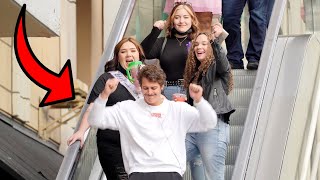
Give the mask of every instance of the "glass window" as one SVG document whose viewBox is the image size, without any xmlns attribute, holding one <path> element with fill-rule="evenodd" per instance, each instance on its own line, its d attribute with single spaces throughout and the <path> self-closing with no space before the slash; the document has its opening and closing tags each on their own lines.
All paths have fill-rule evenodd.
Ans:
<svg viewBox="0 0 320 180">
<path fill-rule="evenodd" d="M 280 34 L 286 35 L 303 34 L 311 34 L 320 31 L 320 1 L 318 0 L 288 0 L 287 5 L 285 10 L 281 27 L 280 32 Z"/>
<path fill-rule="evenodd" d="M 128 26 L 125 36 L 133 36 L 140 42 L 150 33 L 152 28 L 155 21 L 163 19 L 166 19 L 166 14 L 163 13 L 163 11 L 165 0 L 137 0 L 136 3 L 135 7 Z"/>
</svg>

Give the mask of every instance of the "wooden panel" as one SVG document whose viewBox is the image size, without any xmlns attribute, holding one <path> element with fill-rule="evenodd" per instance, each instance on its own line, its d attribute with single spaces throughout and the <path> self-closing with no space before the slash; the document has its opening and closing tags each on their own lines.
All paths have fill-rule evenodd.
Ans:
<svg viewBox="0 0 320 180">
<path fill-rule="evenodd" d="M 61 136 L 60 131 L 61 127 L 58 127 L 52 131 L 51 130 L 49 135 L 50 139 L 51 139 L 57 143 L 60 143 L 61 142 L 61 138 L 60 138 Z M 50 118 L 52 117 L 56 119 L 60 117 L 61 115 L 61 111 L 57 109 L 51 109 L 49 110 L 50 120 L 47 122 L 50 123 L 54 120 L 52 119 Z M 52 128 L 57 125 L 59 124 L 57 123 L 56 123 L 50 127 Z"/>
<path fill-rule="evenodd" d="M 24 73 L 21 69 L 17 61 L 15 56 L 14 49 L 12 49 L 12 54 L 13 58 L 12 65 L 12 89 L 13 93 L 19 93 L 21 97 L 25 98 L 30 99 L 31 91 L 31 81 Z"/>
<path fill-rule="evenodd" d="M 11 42 L 11 38 L 0 38 L 0 64 L 1 62 L 0 71 L 0 85 L 5 87 L 6 89 L 11 90 L 11 65 L 12 59 L 11 54 L 12 46 Z"/>
<path fill-rule="evenodd" d="M 42 54 L 46 52 L 43 52 L 43 48 L 47 47 L 47 45 L 44 40 L 41 45 L 41 39 L 49 39 L 47 38 L 29 37 L 29 42 L 32 49 L 36 57 L 45 65 L 47 65 L 43 62 L 42 55 Z M 30 98 L 31 105 L 36 106 L 34 107 L 39 107 L 39 104 L 46 92 L 46 91 L 36 85 L 37 84 L 31 83 L 31 91 L 32 95 Z M 46 45 L 43 45 L 44 44 Z M 38 122 L 38 119 L 37 120 Z"/>
<path fill-rule="evenodd" d="M 11 103 L 12 103 L 11 94 L 11 78 L 12 74 L 11 69 L 12 59 L 11 55 L 12 49 L 12 38 L 0 38 L 0 64 L 1 62 L 0 69 L 0 95 L 1 99 L 0 104 L 0 109 L 5 112 L 9 114 L 13 113 L 12 112 L 12 108 Z"/>
<path fill-rule="evenodd" d="M 30 45 L 34 53 L 41 63 L 48 68 L 53 71 L 57 73 L 59 73 L 61 68 L 60 67 L 60 58 L 59 47 L 60 49 L 59 42 L 59 38 L 55 37 L 51 38 L 31 37 L 33 38 L 29 38 Z"/>
<path fill-rule="evenodd" d="M 8 91 L 5 89 L 1 87 L 0 88 L 0 95 L 1 99 L 0 104 L 0 109 L 5 112 L 9 114 L 12 114 L 12 100 L 11 102 L 12 95 L 10 91 Z"/>
<path fill-rule="evenodd" d="M 38 112 L 39 112 L 37 108 L 31 106 L 31 104 L 29 105 L 30 107 L 30 121 L 25 124 L 29 126 L 33 129 L 37 131 L 39 130 L 39 122 L 38 124 L 39 117 Z"/>
<path fill-rule="evenodd" d="M 22 98 L 22 96 L 18 93 L 14 93 L 12 96 L 12 105 L 13 107 L 12 112 L 13 116 L 14 116 L 19 120 L 23 121 L 24 122 L 30 122 L 30 112 L 31 110 L 30 101 L 26 99 Z"/>
<path fill-rule="evenodd" d="M 37 86 L 36 84 L 32 83 L 31 86 L 31 94 L 30 101 L 31 105 L 38 108 L 40 103 L 45 95 L 47 91 L 44 90 Z"/>
</svg>

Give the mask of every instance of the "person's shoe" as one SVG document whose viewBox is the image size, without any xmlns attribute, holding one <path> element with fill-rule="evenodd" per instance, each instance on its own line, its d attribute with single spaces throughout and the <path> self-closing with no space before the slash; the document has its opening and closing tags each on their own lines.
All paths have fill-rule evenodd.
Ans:
<svg viewBox="0 0 320 180">
<path fill-rule="evenodd" d="M 259 65 L 259 61 L 249 61 L 247 65 L 247 69 L 250 70 L 257 70 Z"/>
<path fill-rule="evenodd" d="M 229 61 L 229 63 L 231 67 L 231 69 L 244 69 L 244 68 L 243 64 L 235 64 Z"/>
</svg>

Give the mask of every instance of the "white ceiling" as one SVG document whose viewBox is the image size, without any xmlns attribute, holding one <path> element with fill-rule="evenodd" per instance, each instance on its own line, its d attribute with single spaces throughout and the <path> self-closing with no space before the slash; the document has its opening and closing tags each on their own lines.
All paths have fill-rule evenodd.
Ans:
<svg viewBox="0 0 320 180">
<path fill-rule="evenodd" d="M 21 7 L 19 4 L 12 0 L 1 0 L 0 5 L 0 37 L 13 37 L 14 33 L 14 31 L 18 16 L 21 9 Z M 57 34 L 51 30 L 33 16 L 28 12 L 26 12 L 26 22 L 27 36 L 32 37 L 48 37 L 57 36 Z M 27 9 L 28 11 L 28 6 Z"/>
</svg>

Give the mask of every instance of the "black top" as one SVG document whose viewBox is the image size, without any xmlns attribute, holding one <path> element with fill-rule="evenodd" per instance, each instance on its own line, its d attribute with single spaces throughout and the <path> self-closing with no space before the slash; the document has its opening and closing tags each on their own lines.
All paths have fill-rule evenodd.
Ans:
<svg viewBox="0 0 320 180">
<path fill-rule="evenodd" d="M 111 106 L 119 102 L 126 100 L 135 100 L 134 98 L 124 86 L 120 83 L 119 83 L 116 90 L 110 95 L 106 104 L 106 106 Z M 106 81 L 110 78 L 114 77 L 110 74 L 105 72 L 98 78 L 92 90 L 88 99 L 88 104 L 92 103 L 99 95 L 104 89 Z M 114 144 L 118 144 L 120 147 L 120 140 L 119 131 L 109 130 L 110 129 L 102 130 L 99 129 L 97 133 L 98 138 L 98 142 L 103 142 L 107 143 L 109 142 Z"/>
<path fill-rule="evenodd" d="M 110 95 L 106 104 L 106 106 L 111 106 L 119 102 L 126 100 L 135 100 L 134 98 L 128 90 L 120 83 L 119 84 L 116 90 Z M 104 90 L 106 81 L 110 78 L 114 78 L 113 77 L 111 74 L 107 73 L 103 73 L 97 80 L 91 92 L 87 103 L 89 104 L 93 102 L 98 97 L 100 93 Z"/>
<path fill-rule="evenodd" d="M 186 62 L 188 54 L 188 49 L 187 45 L 190 41 L 190 37 L 184 38 L 168 37 L 165 47 L 162 54 L 161 53 L 162 45 L 164 41 L 164 37 L 157 38 L 161 32 L 157 27 L 153 27 L 151 33 L 143 40 L 141 44 L 144 50 L 147 59 L 151 59 L 156 58 L 160 60 L 161 69 L 162 68 L 166 74 L 168 81 L 172 81 L 180 79 L 183 79 L 183 75 Z M 181 42 L 181 47 L 180 45 Z"/>
</svg>

